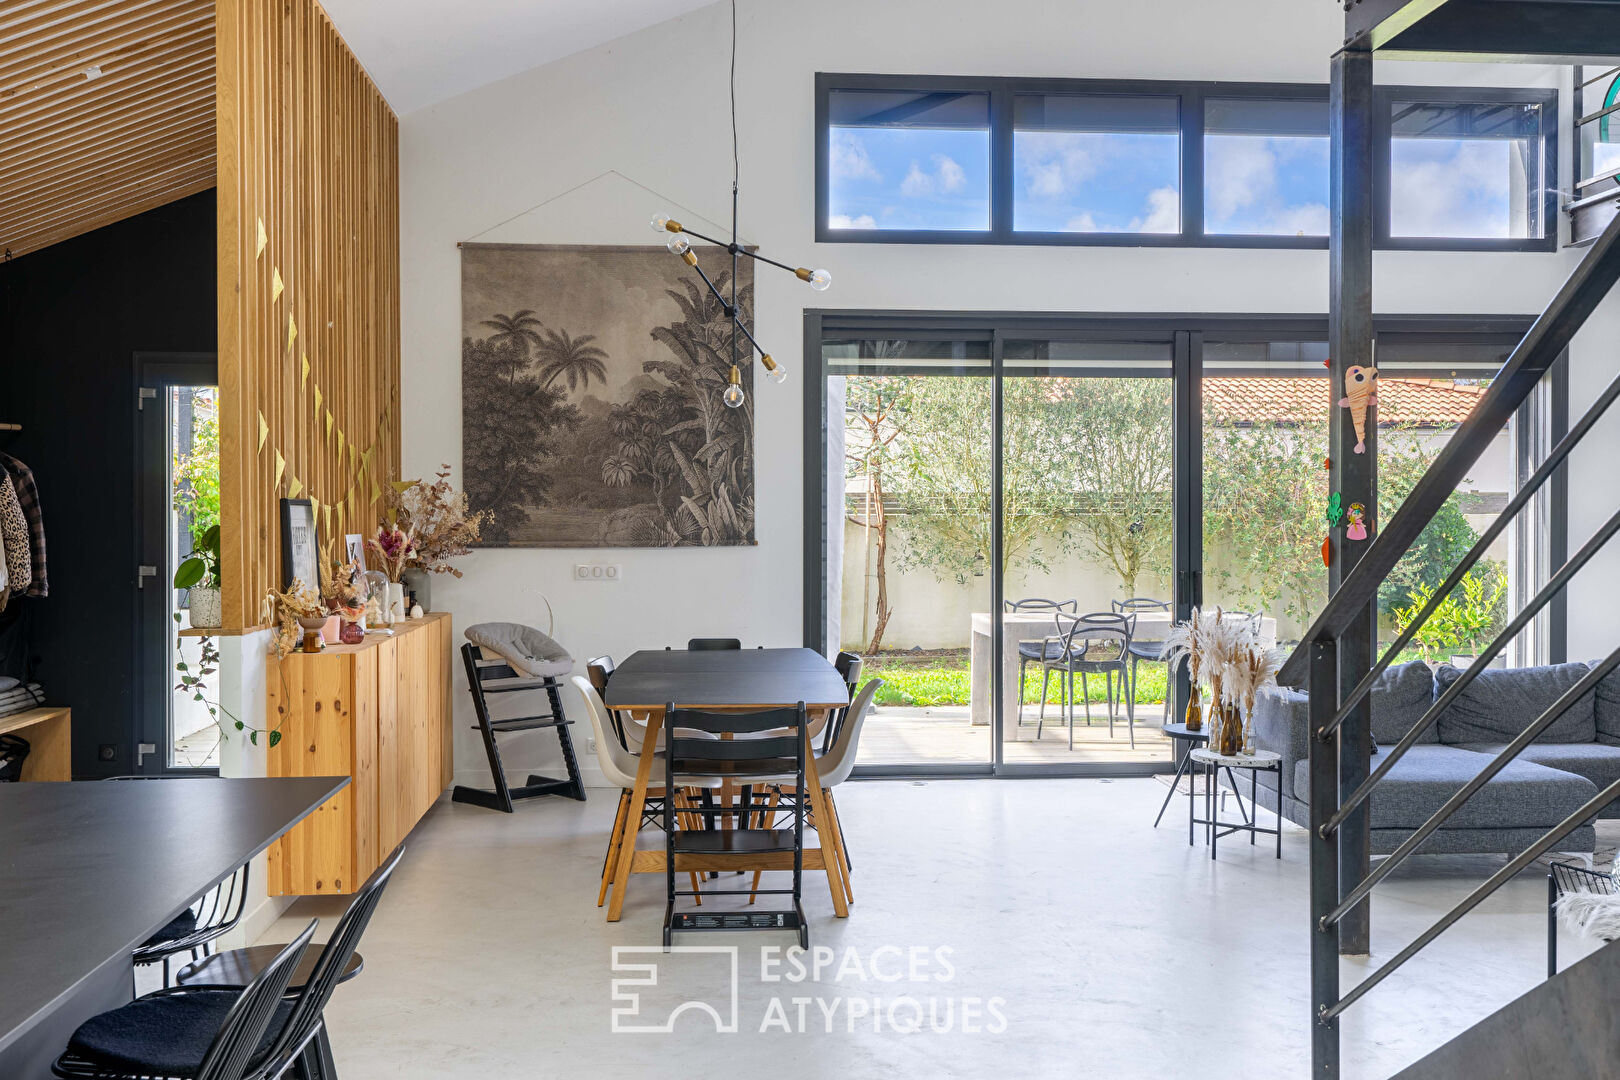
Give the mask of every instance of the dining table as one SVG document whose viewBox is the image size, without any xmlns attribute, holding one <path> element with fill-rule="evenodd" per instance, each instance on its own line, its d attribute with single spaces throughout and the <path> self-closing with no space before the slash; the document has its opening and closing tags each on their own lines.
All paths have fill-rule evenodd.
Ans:
<svg viewBox="0 0 1620 1080">
<path fill-rule="evenodd" d="M 0 1076 L 8 1080 L 42 1080 L 79 1023 L 134 999 L 132 951 L 346 785 L 348 777 L 142 779 L 128 782 L 0 783 Z"/>
<path fill-rule="evenodd" d="M 642 821 L 649 786 L 658 756 L 658 734 L 668 705 L 731 712 L 742 712 L 806 704 L 805 770 L 811 810 L 817 821 L 831 821 L 815 760 L 814 741 L 832 712 L 850 704 L 847 684 L 832 663 L 816 651 L 805 647 L 707 650 L 646 650 L 635 652 L 615 668 L 602 699 L 609 709 L 629 712 L 647 723 L 626 820 Z M 664 850 L 637 849 L 633 840 L 621 846 L 606 920 L 620 920 L 627 884 L 633 873 L 665 873 L 667 855 Z M 706 863 L 721 856 L 681 855 L 677 861 L 677 871 L 792 869 L 791 852 L 724 855 L 725 865 Z M 804 849 L 802 869 L 826 872 L 835 915 L 847 918 L 848 910 L 835 860 L 824 855 L 823 847 Z"/>
</svg>

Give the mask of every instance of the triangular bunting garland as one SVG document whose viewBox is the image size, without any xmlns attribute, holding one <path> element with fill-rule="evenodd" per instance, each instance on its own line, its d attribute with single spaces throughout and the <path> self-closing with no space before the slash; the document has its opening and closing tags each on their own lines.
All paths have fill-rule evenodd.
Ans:
<svg viewBox="0 0 1620 1080">
<path fill-rule="evenodd" d="M 323 402 L 323 394 L 321 389 L 317 383 L 314 390 L 314 402 L 315 414 L 318 418 L 322 410 Z"/>
<path fill-rule="evenodd" d="M 298 332 L 295 319 L 290 313 L 289 316 L 289 323 L 287 343 L 287 349 L 291 349 L 296 340 Z"/>
<path fill-rule="evenodd" d="M 284 283 L 277 267 L 273 267 L 272 284 L 271 282 L 272 294 L 272 301 L 278 300 L 284 290 Z"/>
<path fill-rule="evenodd" d="M 330 442 L 333 429 L 334 419 L 330 410 L 325 410 L 325 439 Z"/>
<path fill-rule="evenodd" d="M 273 487 L 279 490 L 282 478 L 285 468 L 285 460 L 279 448 L 276 452 L 276 465 L 275 478 Z"/>
<path fill-rule="evenodd" d="M 261 451 L 266 442 L 268 431 L 268 426 L 261 410 L 258 413 L 258 425 L 259 431 L 257 449 Z"/>
<path fill-rule="evenodd" d="M 268 240 L 267 233 L 261 216 L 257 221 L 256 257 L 261 256 L 267 244 Z"/>
<path fill-rule="evenodd" d="M 301 368 L 300 391 L 304 389 L 307 383 L 311 368 L 306 352 L 301 357 Z"/>
</svg>

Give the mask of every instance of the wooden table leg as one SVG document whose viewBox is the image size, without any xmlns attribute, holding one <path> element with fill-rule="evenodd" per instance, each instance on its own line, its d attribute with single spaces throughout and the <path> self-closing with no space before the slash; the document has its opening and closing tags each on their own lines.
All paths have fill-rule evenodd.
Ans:
<svg viewBox="0 0 1620 1080">
<path fill-rule="evenodd" d="M 831 827 L 832 816 L 824 798 L 813 749 L 813 737 L 807 724 L 802 734 L 806 742 L 805 780 L 811 799 L 811 807 L 818 825 L 823 828 Z M 835 913 L 840 918 L 848 918 L 848 910 L 838 866 L 838 859 L 833 855 L 830 835 L 823 834 L 820 839 L 823 850 L 823 861 Z"/>
<path fill-rule="evenodd" d="M 606 921 L 615 922 L 620 920 L 641 820 L 644 811 L 649 779 L 657 751 L 658 734 L 664 718 L 662 710 L 649 710 L 635 782 L 627 810 L 628 834 L 619 851 L 618 864 L 613 880 L 613 888 Z M 672 797 L 673 792 L 666 792 L 666 798 Z"/>
</svg>

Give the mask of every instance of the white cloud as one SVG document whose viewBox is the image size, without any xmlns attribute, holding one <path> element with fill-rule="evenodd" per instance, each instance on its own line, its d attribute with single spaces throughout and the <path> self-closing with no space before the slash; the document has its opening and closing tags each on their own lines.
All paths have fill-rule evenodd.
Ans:
<svg viewBox="0 0 1620 1080">
<path fill-rule="evenodd" d="M 882 180 L 881 174 L 872 161 L 859 137 L 851 133 L 834 131 L 830 139 L 830 171 L 832 178 L 840 180 Z"/>
<path fill-rule="evenodd" d="M 831 214 L 828 220 L 828 227 L 835 229 L 875 229 L 877 225 L 874 217 L 869 214 L 864 214 L 854 217 L 844 214 Z"/>
<path fill-rule="evenodd" d="M 941 193 L 952 193 L 962 190 L 966 184 L 965 172 L 957 162 L 947 155 L 937 154 L 932 156 L 933 171 L 924 171 L 916 161 L 912 162 L 906 176 L 900 186 L 901 194 L 909 198 L 922 198 Z"/>
<path fill-rule="evenodd" d="M 1207 167 L 1209 206 L 1214 219 L 1223 220 L 1274 192 L 1277 185 L 1277 159 L 1263 138 L 1245 137 L 1215 137 L 1209 139 L 1209 158 Z"/>
<path fill-rule="evenodd" d="M 1327 205 L 1316 202 L 1290 204 L 1282 189 L 1279 161 L 1321 153 L 1314 140 L 1304 138 L 1257 136 L 1210 136 L 1207 140 L 1206 178 L 1207 204 L 1206 226 L 1212 232 L 1275 235 L 1326 235 L 1329 226 Z"/>
<path fill-rule="evenodd" d="M 1524 221 L 1512 222 L 1511 146 L 1507 140 L 1396 140 L 1391 195 L 1391 230 L 1394 235 L 1444 237 L 1506 237 L 1525 234 Z M 1455 147 L 1448 157 L 1437 156 L 1449 147 Z"/>
<path fill-rule="evenodd" d="M 1146 214 L 1133 219 L 1125 231 L 1149 233 L 1175 233 L 1180 231 L 1180 217 L 1179 194 L 1175 187 L 1161 187 L 1150 192 L 1147 198 Z"/>
<path fill-rule="evenodd" d="M 1043 199 L 1060 199 L 1078 188 L 1098 172 L 1098 158 L 1094 150 L 1108 150 L 1108 143 L 1095 134 L 1043 132 L 1020 132 L 1017 136 L 1016 156 L 1019 170 L 1023 173 L 1031 196 Z"/>
<path fill-rule="evenodd" d="M 1092 213 L 1086 212 L 1069 219 L 1064 226 L 1064 231 L 1083 232 L 1092 232 L 1105 231 L 1096 222 Z"/>
</svg>

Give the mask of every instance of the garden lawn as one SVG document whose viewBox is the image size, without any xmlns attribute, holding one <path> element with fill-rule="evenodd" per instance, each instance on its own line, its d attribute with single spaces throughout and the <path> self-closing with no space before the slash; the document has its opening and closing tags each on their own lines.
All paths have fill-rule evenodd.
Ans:
<svg viewBox="0 0 1620 1080">
<path fill-rule="evenodd" d="M 970 701 L 970 674 L 967 650 L 939 650 L 941 651 L 880 653 L 865 657 L 862 678 L 881 677 L 885 682 L 875 698 L 878 705 L 918 707 L 968 705 Z M 1137 704 L 1163 704 L 1167 681 L 1165 665 L 1143 661 L 1137 666 L 1138 682 L 1135 698 Z M 1028 665 L 1024 704 L 1039 704 L 1041 696 L 1041 670 L 1037 664 Z M 1089 678 L 1089 700 L 1097 704 L 1106 701 L 1106 680 L 1102 675 Z M 1062 694 L 1055 671 L 1048 686 L 1047 703 L 1057 704 Z M 1075 681 L 1077 703 L 1086 700 L 1078 676 Z"/>
</svg>

